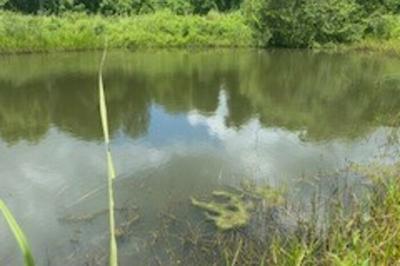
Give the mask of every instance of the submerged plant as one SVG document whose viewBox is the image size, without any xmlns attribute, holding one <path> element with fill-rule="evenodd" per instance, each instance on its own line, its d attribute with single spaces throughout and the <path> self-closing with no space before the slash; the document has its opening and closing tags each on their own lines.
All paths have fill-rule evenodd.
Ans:
<svg viewBox="0 0 400 266">
<path fill-rule="evenodd" d="M 195 206 L 205 210 L 205 214 L 210 220 L 214 221 L 216 226 L 221 230 L 227 230 L 239 228 L 247 225 L 250 219 L 250 215 L 249 210 L 252 206 L 244 201 L 242 195 L 238 195 L 230 192 L 224 191 L 214 191 L 213 196 L 220 198 L 221 202 L 212 201 L 210 202 L 205 202 L 194 199 L 196 198 L 191 198 L 191 203 Z"/>
<path fill-rule="evenodd" d="M 105 48 L 103 55 L 100 66 L 99 73 L 99 98 L 100 112 L 105 144 L 106 148 L 107 163 L 108 175 L 108 201 L 109 213 L 110 247 L 110 251 L 109 266 L 118 266 L 118 254 L 115 233 L 115 226 L 114 207 L 113 184 L 113 180 L 116 176 L 109 143 L 109 135 L 107 113 L 106 103 L 103 83 L 102 74 L 103 66 L 105 61 L 106 55 L 106 50 Z"/>
<path fill-rule="evenodd" d="M 271 206 L 277 206 L 282 205 L 285 203 L 285 199 L 282 194 L 283 194 L 283 190 L 275 189 L 269 186 L 264 186 L 255 184 L 249 181 L 244 181 L 241 183 L 241 187 L 244 193 L 252 198 L 260 199 L 262 200 L 267 204 Z"/>
<path fill-rule="evenodd" d="M 34 261 L 31 250 L 26 237 L 22 230 L 15 219 L 11 212 L 6 205 L 1 199 L 0 201 L 0 211 L 3 215 L 11 230 L 14 236 L 17 241 L 20 248 L 24 256 L 25 266 L 35 266 Z"/>
</svg>

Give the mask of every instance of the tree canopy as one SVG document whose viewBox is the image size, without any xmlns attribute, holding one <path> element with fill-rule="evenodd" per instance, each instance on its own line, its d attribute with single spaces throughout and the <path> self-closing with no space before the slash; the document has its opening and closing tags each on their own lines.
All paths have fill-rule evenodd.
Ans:
<svg viewBox="0 0 400 266">
<path fill-rule="evenodd" d="M 8 10 L 16 11 L 33 14 L 40 13 L 59 13 L 65 11 L 84 11 L 90 13 L 117 14 L 136 14 L 153 12 L 160 9 L 169 9 L 179 14 L 206 14 L 212 9 L 223 12 L 226 11 L 239 8 L 242 0 L 0 0 L 0 6 Z"/>
</svg>

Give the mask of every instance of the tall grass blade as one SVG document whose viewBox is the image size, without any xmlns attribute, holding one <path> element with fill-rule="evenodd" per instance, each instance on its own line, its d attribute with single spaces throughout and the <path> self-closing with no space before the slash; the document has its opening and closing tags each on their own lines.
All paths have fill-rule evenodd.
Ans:
<svg viewBox="0 0 400 266">
<path fill-rule="evenodd" d="M 242 239 L 240 239 L 237 250 L 236 250 L 231 266 L 235 266 L 241 250 L 243 242 Z"/>
<path fill-rule="evenodd" d="M 35 266 L 34 261 L 31 250 L 26 237 L 17 222 L 13 216 L 11 212 L 6 205 L 1 199 L 0 202 L 0 210 L 14 235 L 15 239 L 16 239 L 21 250 L 24 256 L 25 266 Z"/>
<path fill-rule="evenodd" d="M 109 132 L 108 125 L 107 110 L 104 90 L 102 74 L 104 62 L 106 57 L 107 49 L 105 49 L 101 60 L 99 71 L 99 100 L 101 120 L 103 130 L 105 146 L 106 146 L 107 163 L 108 175 L 108 192 L 109 214 L 110 248 L 109 266 L 118 266 L 118 253 L 116 241 L 115 236 L 115 227 L 114 206 L 113 183 L 113 178 L 114 180 L 116 175 L 109 144 Z"/>
</svg>

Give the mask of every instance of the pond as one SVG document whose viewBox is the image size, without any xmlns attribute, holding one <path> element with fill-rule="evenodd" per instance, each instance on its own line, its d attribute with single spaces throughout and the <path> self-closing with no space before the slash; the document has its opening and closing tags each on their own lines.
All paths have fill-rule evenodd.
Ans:
<svg viewBox="0 0 400 266">
<path fill-rule="evenodd" d="M 398 150 L 396 117 L 400 112 L 400 60 L 373 54 L 336 54 L 316 53 L 298 50 L 214 50 L 208 51 L 146 50 L 133 52 L 115 51 L 109 52 L 104 71 L 104 79 L 109 117 L 112 153 L 117 172 L 115 187 L 117 223 L 130 227 L 118 241 L 121 265 L 191 264 L 187 248 L 176 234 L 192 231 L 205 221 L 204 213 L 190 204 L 191 197 L 206 198 L 213 190 L 235 188 L 245 179 L 274 188 L 283 188 L 300 215 L 306 213 L 316 189 L 328 197 L 335 188 L 368 186 L 368 181 L 344 171 L 350 163 L 366 164 L 375 160 L 391 162 L 397 159 Z M 108 251 L 108 233 L 105 153 L 98 106 L 97 74 L 101 53 L 96 52 L 0 56 L 0 196 L 9 206 L 27 235 L 38 265 L 106 265 Z M 0 265 L 21 265 L 22 261 L 18 247 L 4 221 L 0 218 Z M 252 224 L 253 235 L 263 235 L 263 224 Z M 211 234 L 215 228 L 206 222 L 204 226 Z M 173 226 L 165 220 L 174 220 Z"/>
</svg>

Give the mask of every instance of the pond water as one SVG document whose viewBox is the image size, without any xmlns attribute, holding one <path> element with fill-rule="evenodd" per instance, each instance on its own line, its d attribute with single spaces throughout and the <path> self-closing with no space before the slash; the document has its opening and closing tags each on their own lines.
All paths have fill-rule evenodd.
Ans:
<svg viewBox="0 0 400 266">
<path fill-rule="evenodd" d="M 165 229 L 164 217 L 174 217 L 194 224 L 202 222 L 206 216 L 190 204 L 190 196 L 203 197 L 220 188 L 236 186 L 244 178 L 276 188 L 285 187 L 291 199 L 299 205 L 306 204 L 316 186 L 327 193 L 343 179 L 348 186 L 361 186 L 367 181 L 340 173 L 350 162 L 395 161 L 399 146 L 394 137 L 397 132 L 393 118 L 400 113 L 400 61 L 379 55 L 353 54 L 326 54 L 301 51 L 215 50 L 211 51 L 110 51 L 105 65 L 104 78 L 112 139 L 111 146 L 118 176 L 115 185 L 118 224 L 137 216 L 127 236 L 119 240 L 121 265 L 136 265 L 179 264 L 169 258 L 169 245 L 180 246 L 176 239 L 157 241 L 155 236 L 161 227 L 172 233 L 186 230 L 179 225 Z M 12 210 L 31 243 L 38 265 L 105 265 L 107 261 L 107 206 L 105 154 L 98 108 L 97 73 L 101 52 L 0 56 L 0 196 Z M 0 218 L 0 265 L 21 265 L 22 260 L 17 246 L 4 221 Z M 176 248 L 176 254 L 188 252 L 183 248 Z M 317 180 L 318 185 L 307 185 Z"/>
</svg>

